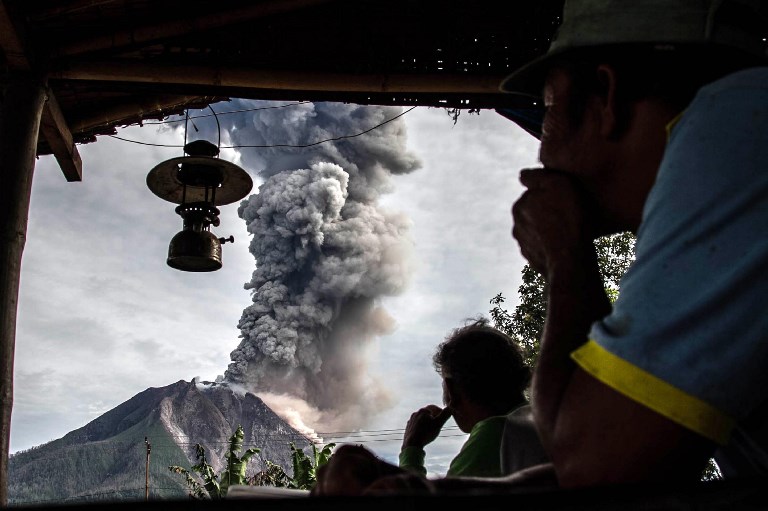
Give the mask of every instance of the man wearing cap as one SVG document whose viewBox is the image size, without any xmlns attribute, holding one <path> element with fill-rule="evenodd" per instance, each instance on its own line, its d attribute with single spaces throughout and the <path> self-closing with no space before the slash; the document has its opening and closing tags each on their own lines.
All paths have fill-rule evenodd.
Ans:
<svg viewBox="0 0 768 511">
<path fill-rule="evenodd" d="M 543 98 L 545 108 L 539 157 L 544 168 L 522 170 L 519 180 L 528 189 L 513 206 L 514 234 L 526 259 L 545 277 L 549 289 L 546 320 L 538 365 L 534 373 L 532 404 L 537 427 L 559 487 L 572 487 L 614 483 L 697 480 L 708 458 L 714 455 L 725 477 L 768 475 L 768 317 L 764 305 L 768 290 L 768 240 L 762 231 L 768 226 L 768 68 L 766 64 L 766 5 L 750 0 L 566 0 L 562 22 L 547 54 L 512 74 L 502 85 L 503 91 Z M 636 260 L 622 281 L 619 299 L 612 306 L 604 293 L 592 241 L 598 236 L 625 231 L 637 233 Z M 435 480 L 430 488 L 458 488 L 457 481 Z M 524 481 L 526 474 L 517 474 L 487 486 Z M 464 484 L 483 486 L 477 479 Z M 546 474 L 547 466 L 533 473 Z"/>
<path fill-rule="evenodd" d="M 768 33 L 759 2 L 674 0 L 626 2 L 566 1 L 563 21 L 547 55 L 514 73 L 501 85 L 504 91 L 533 94 L 542 89 L 545 111 L 539 156 L 544 168 L 523 170 L 520 177 L 527 190 L 513 208 L 513 233 L 530 264 L 543 274 L 549 287 L 547 319 L 533 385 L 533 405 L 538 431 L 553 461 L 561 487 L 619 482 L 695 480 L 713 452 L 725 477 L 768 475 L 768 320 L 763 303 L 768 291 L 768 242 L 762 232 L 768 222 L 768 72 L 761 30 Z M 592 240 L 597 236 L 625 231 L 637 233 L 636 260 L 621 283 L 621 294 L 612 308 L 603 290 Z"/>
</svg>

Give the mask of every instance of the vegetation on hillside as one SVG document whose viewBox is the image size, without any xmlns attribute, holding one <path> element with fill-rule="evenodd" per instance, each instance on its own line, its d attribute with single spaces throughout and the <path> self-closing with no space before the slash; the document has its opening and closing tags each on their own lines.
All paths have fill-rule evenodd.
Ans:
<svg viewBox="0 0 768 511">
<path fill-rule="evenodd" d="M 159 426 L 143 423 L 107 440 L 81 443 L 67 437 L 12 455 L 9 460 L 9 504 L 14 505 L 75 503 L 79 502 L 145 500 L 146 450 L 144 439 L 147 434 L 154 439 L 149 470 L 151 485 L 150 498 L 179 498 L 185 495 L 185 487 L 163 467 L 176 460 L 186 458 L 184 452 L 176 445 L 171 437 Z"/>
<path fill-rule="evenodd" d="M 208 463 L 205 448 L 199 444 L 196 445 L 196 457 L 198 462 L 188 470 L 182 466 L 172 465 L 168 467 L 171 472 L 182 475 L 188 488 L 189 496 L 194 499 L 220 499 L 226 496 L 228 489 L 234 485 L 273 486 L 294 489 L 311 490 L 317 482 L 316 473 L 318 468 L 327 463 L 332 455 L 333 443 L 325 445 L 320 451 L 313 443 L 312 447 L 313 455 L 309 457 L 291 441 L 289 445 L 292 454 L 293 476 L 289 476 L 281 466 L 268 460 L 264 461 L 266 468 L 250 477 L 246 474 L 247 463 L 253 455 L 261 451 L 257 448 L 249 448 L 241 456 L 244 434 L 243 429 L 240 425 L 229 439 L 229 448 L 226 456 L 226 467 L 220 474 L 216 474 L 212 466 Z"/>
</svg>

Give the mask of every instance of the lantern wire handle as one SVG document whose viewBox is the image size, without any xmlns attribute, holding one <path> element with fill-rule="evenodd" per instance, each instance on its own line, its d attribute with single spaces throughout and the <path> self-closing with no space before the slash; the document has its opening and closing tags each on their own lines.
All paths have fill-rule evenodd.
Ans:
<svg viewBox="0 0 768 511">
<path fill-rule="evenodd" d="M 216 121 L 217 127 L 217 133 L 218 137 L 217 148 L 220 149 L 221 145 L 221 128 L 220 123 L 218 117 L 216 113 L 210 105 L 207 106 L 211 111 Z M 189 118 L 189 113 L 188 108 L 185 112 L 184 137 L 184 147 L 186 147 L 187 141 L 187 137 Z M 199 131 L 193 120 L 192 122 L 193 128 L 197 131 Z"/>
<path fill-rule="evenodd" d="M 184 134 L 184 143 L 183 147 L 186 148 L 187 142 L 188 125 L 189 119 L 189 113 L 188 109 L 185 109 L 185 113 Z"/>
<path fill-rule="evenodd" d="M 218 134 L 218 139 L 217 148 L 219 148 L 220 150 L 221 144 L 221 127 L 216 113 L 213 109 L 211 105 L 208 105 L 208 107 L 211 111 L 216 121 Z"/>
</svg>

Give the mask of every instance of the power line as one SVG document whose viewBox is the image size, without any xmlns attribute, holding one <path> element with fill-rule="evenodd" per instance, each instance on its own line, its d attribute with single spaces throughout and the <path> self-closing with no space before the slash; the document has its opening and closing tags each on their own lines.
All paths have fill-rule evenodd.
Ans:
<svg viewBox="0 0 768 511">
<path fill-rule="evenodd" d="M 382 126 L 399 118 L 416 108 L 415 106 L 370 128 L 361 132 L 355 134 L 329 138 L 319 141 L 307 144 L 275 144 L 253 145 L 243 145 L 221 146 L 220 149 L 260 148 L 274 148 L 278 147 L 287 148 L 307 148 L 319 145 L 324 143 L 342 140 L 349 139 L 361 136 L 381 127 Z M 108 135 L 109 137 L 123 141 L 136 144 L 157 147 L 180 148 L 185 147 L 181 145 L 165 144 L 160 144 L 140 141 L 129 139 L 115 135 Z"/>
<path fill-rule="evenodd" d="M 402 437 L 399 438 L 385 439 L 359 440 L 352 441 L 346 442 L 337 442 L 339 443 L 343 443 L 360 444 L 376 442 L 384 442 L 388 441 L 392 442 L 397 441 L 402 441 Z M 463 437 L 467 434 L 460 434 L 458 435 L 440 435 L 437 437 L 438 439 L 442 438 Z"/>
<path fill-rule="evenodd" d="M 264 110 L 285 108 L 310 103 L 310 101 L 301 101 L 298 102 L 281 105 L 243 109 L 221 112 L 217 112 L 215 115 L 224 115 Z M 169 119 L 171 120 L 159 121 L 155 121 L 143 122 L 143 125 L 159 125 L 177 123 L 186 121 L 183 119 Z M 202 118 L 212 117 L 215 114 L 205 114 L 203 115 L 192 116 L 187 119 L 192 120 Z"/>
<path fill-rule="evenodd" d="M 316 435 L 321 436 L 326 436 L 358 434 L 365 434 L 389 432 L 404 432 L 406 428 L 396 428 L 394 429 L 361 430 L 349 431 L 343 431 L 315 432 Z M 264 435 L 276 435 L 281 436 L 290 435 L 290 433 L 267 433 Z M 181 434 L 169 435 L 166 436 L 175 438 L 182 437 L 187 437 L 188 435 Z M 441 429 L 445 430 L 458 429 L 458 426 L 446 426 Z"/>
</svg>

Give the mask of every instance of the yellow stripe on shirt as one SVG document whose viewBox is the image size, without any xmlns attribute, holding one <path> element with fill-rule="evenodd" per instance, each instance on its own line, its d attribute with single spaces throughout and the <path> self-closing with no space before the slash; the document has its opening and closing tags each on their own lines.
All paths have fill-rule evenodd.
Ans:
<svg viewBox="0 0 768 511">
<path fill-rule="evenodd" d="M 726 444 L 735 423 L 733 419 L 704 401 L 683 391 L 608 351 L 591 339 L 590 341 L 572 353 L 571 356 L 581 368 L 598 380 L 631 399 L 651 409 L 669 419 L 697 433 L 722 445 Z"/>
<path fill-rule="evenodd" d="M 675 127 L 679 122 L 685 113 L 685 109 L 679 113 L 671 120 L 667 123 L 665 127 L 667 137 L 667 143 L 671 137 L 672 132 Z"/>
</svg>

